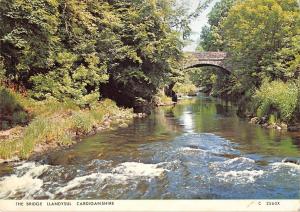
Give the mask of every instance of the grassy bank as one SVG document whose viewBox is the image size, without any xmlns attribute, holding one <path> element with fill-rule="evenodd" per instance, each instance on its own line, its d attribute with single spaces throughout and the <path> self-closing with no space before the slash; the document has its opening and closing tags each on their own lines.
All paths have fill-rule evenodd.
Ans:
<svg viewBox="0 0 300 212">
<path fill-rule="evenodd" d="M 37 102 L 5 88 L 0 88 L 0 98 L 6 100 L 0 102 L 1 121 L 0 142 L 0 159 L 8 159 L 16 156 L 22 159 L 27 159 L 33 152 L 42 152 L 54 147 L 71 145 L 76 138 L 94 133 L 115 126 L 126 127 L 128 122 L 132 119 L 134 115 L 131 109 L 127 109 L 119 108 L 113 101 L 106 99 L 95 104 L 90 109 L 83 109 L 79 107 L 71 101 L 59 102 L 55 100 L 50 100 Z"/>
<path fill-rule="evenodd" d="M 277 80 L 270 82 L 264 82 L 261 87 L 257 90 L 250 100 L 246 112 L 250 113 L 254 118 L 251 122 L 260 124 L 266 127 L 271 128 L 295 130 L 299 130 L 300 116 L 300 86 L 299 81 L 291 81 L 285 82 Z"/>
<path fill-rule="evenodd" d="M 258 124 L 266 128 L 283 129 L 285 130 L 296 131 L 300 130 L 300 87 L 299 80 L 292 80 L 285 82 L 278 80 L 272 81 L 264 81 L 260 87 L 244 93 L 234 92 L 230 93 L 222 92 L 225 90 L 231 90 L 230 85 L 223 85 L 224 88 L 213 87 L 212 90 L 209 86 L 202 86 L 203 90 L 206 90 L 208 95 L 228 100 L 235 102 L 238 108 L 238 115 L 244 118 L 248 117 L 251 124 Z M 211 90 L 215 91 L 211 92 Z"/>
</svg>

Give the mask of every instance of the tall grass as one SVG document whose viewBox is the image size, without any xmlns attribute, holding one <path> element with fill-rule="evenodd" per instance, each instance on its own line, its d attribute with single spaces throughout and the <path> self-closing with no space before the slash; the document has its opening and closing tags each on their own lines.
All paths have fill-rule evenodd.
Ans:
<svg viewBox="0 0 300 212">
<path fill-rule="evenodd" d="M 70 119 L 72 124 L 72 129 L 76 131 L 77 134 L 80 133 L 82 134 L 90 132 L 93 128 L 94 125 L 95 127 L 96 121 L 93 115 L 93 114 L 81 111 L 73 114 Z"/>
<path fill-rule="evenodd" d="M 88 133 L 93 130 L 93 128 L 101 124 L 106 116 L 119 116 L 128 119 L 132 117 L 132 110 L 118 108 L 115 102 L 106 99 L 96 104 L 89 110 L 80 110 L 73 101 L 68 101 L 61 103 L 54 100 L 49 100 L 41 102 L 23 102 L 22 104 L 29 108 L 30 106 L 31 113 L 34 117 L 27 127 L 24 130 L 22 137 L 11 141 L 0 141 L 0 158 L 4 158 L 6 159 L 16 155 L 22 158 L 28 158 L 34 150 L 37 144 L 62 145 L 68 145 L 72 143 L 72 138 L 75 134 L 83 135 Z"/>
<path fill-rule="evenodd" d="M 0 142 L 0 158 L 5 159 L 11 158 L 16 155 L 18 155 L 17 151 L 20 149 L 20 144 L 18 140 L 7 140 L 9 141 L 4 141 Z"/>
<path fill-rule="evenodd" d="M 294 113 L 295 113 L 299 103 L 299 96 L 300 98 L 299 89 L 297 84 L 293 82 L 289 82 L 285 83 L 281 81 L 274 81 L 272 82 L 264 82 L 258 91 L 257 89 L 254 99 L 257 115 L 260 117 L 273 115 L 270 121 L 274 122 L 277 118 L 283 121 L 288 121 L 292 118 Z"/>
</svg>

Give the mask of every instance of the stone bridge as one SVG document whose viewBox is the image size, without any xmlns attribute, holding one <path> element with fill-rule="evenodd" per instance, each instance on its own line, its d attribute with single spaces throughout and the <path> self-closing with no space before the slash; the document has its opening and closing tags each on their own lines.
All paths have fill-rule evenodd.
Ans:
<svg viewBox="0 0 300 212">
<path fill-rule="evenodd" d="M 228 53 L 224 52 L 186 52 L 186 57 L 184 61 L 183 68 L 183 69 L 187 69 L 191 68 L 207 66 L 217 67 L 221 69 L 223 71 L 228 74 L 230 74 L 230 68 L 226 65 L 225 61 L 228 57 Z"/>
</svg>

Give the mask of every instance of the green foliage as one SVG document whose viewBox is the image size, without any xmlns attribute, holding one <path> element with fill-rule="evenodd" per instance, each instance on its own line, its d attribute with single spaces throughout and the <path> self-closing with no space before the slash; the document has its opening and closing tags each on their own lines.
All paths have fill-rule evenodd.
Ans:
<svg viewBox="0 0 300 212">
<path fill-rule="evenodd" d="M 231 67 L 231 75 L 227 77 L 223 77 L 218 73 L 215 81 L 210 78 L 213 74 L 204 75 L 205 69 L 201 72 L 195 73 L 195 77 L 199 76 L 204 81 L 200 83 L 210 89 L 212 94 L 237 100 L 240 109 L 244 114 L 248 109 L 259 116 L 273 115 L 270 121 L 273 122 L 278 118 L 288 121 L 295 119 L 299 119 L 298 107 L 295 101 L 297 101 L 291 87 L 286 87 L 278 82 L 283 81 L 287 85 L 291 86 L 299 80 L 300 48 L 300 9 L 297 0 L 288 0 L 284 1 L 276 0 L 222 0 L 213 8 L 209 15 L 209 21 L 210 27 L 205 27 L 202 32 L 202 39 L 201 44 L 204 50 L 211 51 L 220 50 L 228 52 L 230 57 L 226 62 L 228 67 Z M 266 94 L 270 91 L 272 95 L 273 99 L 269 98 Z M 268 87 L 266 82 L 270 82 Z M 259 104 L 255 105 L 258 100 Z M 277 91 L 268 88 L 273 88 Z M 264 91 L 266 96 L 263 96 Z"/>
<path fill-rule="evenodd" d="M 19 137 L 8 140 L 0 141 L 0 158 L 10 158 L 13 156 L 18 156 L 22 158 L 28 158 L 37 146 L 46 144 L 52 146 L 60 145 L 64 146 L 72 143 L 72 140 L 75 135 L 85 135 L 93 131 L 97 127 L 101 125 L 105 117 L 117 117 L 119 119 L 126 121 L 133 117 L 132 110 L 118 108 L 115 102 L 107 99 L 97 103 L 91 110 L 79 110 L 77 105 L 69 100 L 64 103 L 61 103 L 54 99 L 50 99 L 46 101 L 34 102 L 33 101 L 31 107 L 33 112 L 36 116 L 30 123 L 29 125 L 25 127 L 22 133 Z"/>
<path fill-rule="evenodd" d="M 0 104 L 1 102 L 0 108 L 1 114 L 6 114 L 4 113 L 11 114 L 15 111 L 19 111 L 22 110 L 22 106 L 18 103 L 15 97 L 12 92 L 11 93 L 8 89 L 1 87 L 0 90 Z"/>
<path fill-rule="evenodd" d="M 206 93 L 209 93 L 210 95 L 218 97 L 218 96 L 225 97 L 231 96 L 233 98 L 237 96 L 238 95 L 237 93 L 233 93 L 232 89 L 231 89 L 234 83 L 234 78 L 222 73 L 222 70 L 217 69 L 212 67 L 204 67 L 200 68 L 196 68 L 192 69 L 189 73 L 192 83 L 201 88 L 201 92 L 202 91 Z"/>
<path fill-rule="evenodd" d="M 278 1 L 280 0 L 256 0 L 252 1 L 246 0 L 233 6 L 227 17 L 222 24 L 222 29 L 224 32 L 224 37 L 226 40 L 226 50 L 230 52 L 232 56 L 232 62 L 236 68 L 248 73 L 249 73 L 249 77 L 256 78 L 259 84 L 264 78 L 277 79 L 283 79 L 281 71 L 277 69 L 274 63 L 278 63 L 275 56 L 279 52 L 285 48 L 290 48 L 293 37 L 297 35 L 299 32 L 300 10 L 296 0 Z"/>
<path fill-rule="evenodd" d="M 171 78 L 175 74 L 178 62 L 181 57 L 181 51 L 182 43 L 179 38 L 180 34 L 170 28 L 170 24 L 173 23 L 173 16 L 172 1 L 139 1 L 135 2 L 121 1 L 113 5 L 114 9 L 117 5 L 117 11 L 122 10 L 122 15 L 119 16 L 120 20 L 123 25 L 120 31 L 120 37 L 125 47 L 121 47 L 116 59 L 119 64 L 113 67 L 109 70 L 110 76 L 110 83 L 128 99 L 132 102 L 138 97 L 149 101 L 153 95 L 157 93 L 159 87 L 170 82 Z M 166 19 L 167 22 L 161 21 Z"/>
<path fill-rule="evenodd" d="M 197 48 L 198 50 L 207 51 L 211 51 L 216 49 L 215 46 L 214 38 L 210 27 L 206 25 L 201 29 L 200 41 Z"/>
<path fill-rule="evenodd" d="M 176 66 L 181 56 L 181 49 L 183 44 L 180 38 L 181 33 L 188 34 L 188 17 L 182 7 L 178 7 L 176 1 L 159 0 L 161 1 L 143 0 L 128 1 L 122 0 L 113 1 L 103 0 L 94 0 L 88 1 L 72 0 L 50 1 L 46 0 L 20 1 L 9 0 L 0 2 L 0 38 L 1 42 L 0 61 L 0 74 L 4 74 L 7 79 L 19 85 L 21 84 L 32 91 L 31 96 L 38 100 L 44 100 L 53 97 L 61 102 L 69 98 L 74 99 L 80 107 L 91 106 L 100 98 L 99 86 L 107 83 L 108 79 L 128 96 L 141 97 L 150 99 L 160 85 L 168 83 L 170 77 L 176 74 Z M 142 84 L 148 84 L 142 88 L 146 94 L 142 95 L 138 88 Z"/>
<path fill-rule="evenodd" d="M 257 106 L 257 115 L 261 117 L 264 116 L 268 116 L 272 113 L 278 113 L 278 118 L 279 118 L 285 121 L 289 121 L 292 117 L 296 110 L 297 106 L 299 103 L 299 89 L 295 83 L 285 83 L 281 81 L 274 81 L 270 83 L 264 82 L 259 90 L 255 92 L 254 100 Z M 270 119 L 274 120 L 273 118 Z"/>
<path fill-rule="evenodd" d="M 228 13 L 233 5 L 238 2 L 242 2 L 239 0 L 224 0 L 217 2 L 211 11 L 208 15 L 208 22 L 210 26 L 219 26 L 220 23 L 227 17 Z"/>
<path fill-rule="evenodd" d="M 172 98 L 165 95 L 162 95 L 160 98 L 160 102 L 164 104 L 168 104 L 172 103 Z"/>
<path fill-rule="evenodd" d="M 63 138 L 66 134 L 65 130 L 67 125 L 64 121 L 58 118 L 57 119 L 49 117 L 36 117 L 30 124 L 26 129 L 24 135 L 24 141 L 32 142 L 36 144 L 37 143 L 44 143 L 61 142 L 64 140 Z"/>
<path fill-rule="evenodd" d="M 81 111 L 79 112 L 77 112 L 72 115 L 73 128 L 76 132 L 85 133 L 90 132 L 94 124 L 94 122 L 93 118 L 91 114 L 85 113 Z"/>
<path fill-rule="evenodd" d="M 196 75 L 191 74 L 191 71 L 197 70 L 198 69 L 193 69 L 186 72 L 184 72 L 183 75 L 179 81 L 177 82 L 176 83 L 173 88 L 173 91 L 179 95 L 184 95 L 184 96 L 188 95 L 192 96 L 196 95 L 196 94 L 198 90 L 196 86 L 194 85 L 198 84 L 192 81 L 194 79 L 191 77 Z"/>
<path fill-rule="evenodd" d="M 16 125 L 20 124 L 24 124 L 28 122 L 29 118 L 29 116 L 25 110 L 22 104 L 22 102 L 18 101 L 18 99 L 14 93 L 9 90 L 5 88 L 0 86 L 0 130 L 3 129 L 7 129 Z"/>
<path fill-rule="evenodd" d="M 0 144 L 0 158 L 2 158 L 6 159 L 11 158 L 16 155 L 17 152 L 20 145 L 18 141 L 14 140 L 10 141 L 8 141 L 2 142 Z"/>
<path fill-rule="evenodd" d="M 191 96 L 196 95 L 197 91 L 197 87 L 193 84 L 191 82 L 189 83 L 176 83 L 173 89 L 176 93 L 183 95 L 189 95 Z"/>
<path fill-rule="evenodd" d="M 220 51 L 224 49 L 224 33 L 220 26 L 221 26 L 222 21 L 227 17 L 229 11 L 233 5 L 237 2 L 239 1 L 235 0 L 222 0 L 218 2 L 217 2 L 208 15 L 208 20 L 209 26 L 207 26 L 207 25 L 203 27 L 201 32 L 199 46 L 198 48 L 202 47 L 204 51 Z"/>
<path fill-rule="evenodd" d="M 5 75 L 6 71 L 4 67 L 3 59 L 0 55 L 0 86 L 4 83 L 5 79 Z"/>
<path fill-rule="evenodd" d="M 189 71 L 190 79 L 194 85 L 201 87 L 203 86 L 207 87 L 212 85 L 213 81 L 212 80 L 212 76 L 216 74 L 214 72 L 211 68 L 207 67 L 208 68 L 194 68 Z"/>
<path fill-rule="evenodd" d="M 27 81 L 31 74 L 30 72 L 34 70 L 41 70 L 50 67 L 52 62 L 51 59 L 51 46 L 55 46 L 57 42 L 57 38 L 54 34 L 58 26 L 58 22 L 57 18 L 58 14 L 57 6 L 54 2 L 34 0 L 32 1 L 19 1 L 9 0 L 0 2 L 0 9 L 1 13 L 0 22 L 1 28 L 0 32 L 1 42 L 1 55 L 3 55 L 5 67 L 7 71 L 7 76 L 11 79 L 17 81 Z"/>
<path fill-rule="evenodd" d="M 273 114 L 271 114 L 268 121 L 270 125 L 271 124 L 275 124 L 277 121 L 277 119 L 275 115 Z"/>
</svg>

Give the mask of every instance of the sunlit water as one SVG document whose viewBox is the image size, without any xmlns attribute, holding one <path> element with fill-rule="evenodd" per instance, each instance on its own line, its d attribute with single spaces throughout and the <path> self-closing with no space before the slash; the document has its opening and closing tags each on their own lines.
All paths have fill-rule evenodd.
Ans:
<svg viewBox="0 0 300 212">
<path fill-rule="evenodd" d="M 296 161 L 300 159 L 300 133 L 290 133 L 264 129 L 258 126 L 251 125 L 235 116 L 235 108 L 228 103 L 214 99 L 200 96 L 181 103 L 174 107 L 159 108 L 150 117 L 143 119 L 137 119 L 127 128 L 103 132 L 97 135 L 87 138 L 68 149 L 52 152 L 33 161 L 0 164 L 0 199 L 236 199 L 275 198 L 296 199 L 300 198 L 300 166 L 293 163 L 281 162 L 286 158 Z"/>
</svg>

